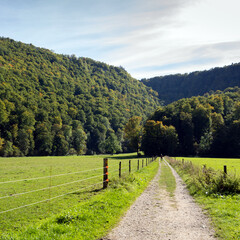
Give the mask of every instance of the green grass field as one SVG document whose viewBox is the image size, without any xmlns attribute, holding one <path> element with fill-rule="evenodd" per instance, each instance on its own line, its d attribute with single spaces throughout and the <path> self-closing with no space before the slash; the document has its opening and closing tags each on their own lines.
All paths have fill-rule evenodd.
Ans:
<svg viewBox="0 0 240 240">
<path fill-rule="evenodd" d="M 129 158 L 131 161 L 132 171 L 137 171 L 137 161 L 136 154 L 120 155 L 109 156 L 78 156 L 56 157 L 34 157 L 12 158 L 0 158 L 0 233 L 3 232 L 21 229 L 25 227 L 30 223 L 38 222 L 40 219 L 44 219 L 62 211 L 69 209 L 80 202 L 91 198 L 92 196 L 97 195 L 102 188 L 103 174 L 103 159 L 106 157 L 109 159 L 109 180 L 118 178 L 118 172 L 119 162 L 121 159 L 122 165 L 122 174 L 128 174 L 129 168 Z M 142 159 L 140 159 L 140 170 L 142 167 Z M 146 166 L 146 161 L 144 158 L 144 166 Z M 20 207 L 32 204 L 32 206 Z M 47 199 L 53 199 L 48 201 Z M 12 209 L 16 210 L 8 211 Z"/>
<path fill-rule="evenodd" d="M 218 158 L 204 158 L 186 157 L 177 157 L 178 160 L 180 160 L 184 159 L 184 161 L 192 161 L 193 164 L 200 166 L 206 165 L 208 169 L 209 168 L 212 168 L 216 170 L 220 170 L 223 171 L 223 166 L 226 165 L 227 167 L 228 173 L 233 174 L 237 174 L 235 175 L 240 176 L 240 159 L 236 159 Z"/>
</svg>

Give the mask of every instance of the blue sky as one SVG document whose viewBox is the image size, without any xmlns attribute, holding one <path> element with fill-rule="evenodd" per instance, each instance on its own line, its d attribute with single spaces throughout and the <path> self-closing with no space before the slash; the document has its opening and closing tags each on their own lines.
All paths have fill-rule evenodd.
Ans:
<svg viewBox="0 0 240 240">
<path fill-rule="evenodd" d="M 134 77 L 138 79 L 177 73 L 182 73 L 207 69 L 218 66 L 222 66 L 240 62 L 240 16 L 239 12 L 240 6 L 240 0 L 116 0 L 0 0 L 0 35 L 19 41 L 50 49 L 57 53 L 68 54 L 74 54 L 79 57 L 89 57 L 110 64 L 123 67 Z"/>
</svg>

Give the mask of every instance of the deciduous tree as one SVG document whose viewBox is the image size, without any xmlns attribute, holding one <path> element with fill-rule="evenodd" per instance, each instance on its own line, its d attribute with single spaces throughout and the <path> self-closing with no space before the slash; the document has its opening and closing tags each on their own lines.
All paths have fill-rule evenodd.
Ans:
<svg viewBox="0 0 240 240">
<path fill-rule="evenodd" d="M 140 148 L 141 144 L 142 126 L 141 124 L 142 118 L 138 116 L 133 116 L 135 117 L 130 118 L 128 122 L 125 126 L 124 130 L 125 136 L 125 138 L 129 146 L 129 147 L 132 151 L 136 151 L 138 152 Z"/>
</svg>

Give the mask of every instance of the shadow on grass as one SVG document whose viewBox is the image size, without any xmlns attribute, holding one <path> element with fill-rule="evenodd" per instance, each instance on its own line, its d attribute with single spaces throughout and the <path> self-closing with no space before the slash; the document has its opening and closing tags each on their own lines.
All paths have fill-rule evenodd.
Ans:
<svg viewBox="0 0 240 240">
<path fill-rule="evenodd" d="M 101 192 L 103 189 L 102 187 L 100 188 L 89 190 L 85 190 L 85 191 L 70 193 L 73 195 L 78 195 L 89 194 Z"/>
</svg>

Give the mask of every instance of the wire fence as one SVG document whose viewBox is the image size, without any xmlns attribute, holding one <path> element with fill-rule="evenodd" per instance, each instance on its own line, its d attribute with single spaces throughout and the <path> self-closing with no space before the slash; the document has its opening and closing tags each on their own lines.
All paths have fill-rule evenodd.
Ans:
<svg viewBox="0 0 240 240">
<path fill-rule="evenodd" d="M 110 160 L 108 165 L 106 166 L 89 169 L 84 170 L 58 174 L 52 174 L 52 167 L 50 167 L 49 174 L 44 176 L 3 181 L 0 182 L 0 194 L 4 194 L 0 197 L 0 215 L 36 205 L 39 205 L 45 202 L 50 203 L 52 201 L 65 196 L 81 192 L 88 189 L 94 191 L 94 189 L 101 189 L 101 184 L 103 184 L 103 188 L 108 185 L 109 179 L 139 170 L 147 165 L 154 160 L 153 157 L 152 159 L 122 160 Z M 57 179 L 64 181 L 58 184 L 53 184 L 53 179 Z M 66 181 L 64 177 L 71 176 L 71 181 Z M 30 195 L 18 201 L 17 197 Z M 17 184 L 21 184 L 17 188 L 17 190 L 13 188 Z M 30 189 L 25 191 L 19 191 L 19 189 L 28 189 L 30 186 Z M 45 192 L 43 194 L 33 195 L 34 193 Z M 39 187 L 33 190 L 32 187 L 37 186 L 36 185 Z M 38 186 L 46 185 L 43 188 Z M 71 189 L 65 188 L 68 185 Z M 31 202 L 26 202 L 30 200 Z"/>
<path fill-rule="evenodd" d="M 56 177 L 69 175 L 83 173 L 95 170 L 99 170 L 103 168 L 97 168 L 95 169 L 86 170 L 82 171 L 69 173 L 60 174 L 56 175 L 52 175 L 40 177 L 32 178 L 23 179 L 15 180 L 0 182 L 0 184 L 13 183 L 25 181 L 37 180 L 42 179 L 53 177 Z"/>
<path fill-rule="evenodd" d="M 76 192 L 80 190 L 89 188 L 93 186 L 95 186 L 99 184 L 102 184 L 102 181 L 96 184 L 91 185 L 87 187 L 81 188 L 77 190 L 70 192 L 60 195 L 50 198 L 46 199 L 36 202 L 29 204 L 23 205 L 19 207 L 14 208 L 0 212 L 0 214 L 5 213 L 16 210 L 27 207 L 31 206 L 45 202 L 49 201 L 65 196 Z"/>
<path fill-rule="evenodd" d="M 71 184 L 80 182 L 95 178 L 100 176 L 104 176 L 102 175 L 97 175 L 99 176 L 95 176 L 87 178 L 74 181 L 70 182 L 57 185 L 53 186 L 51 186 L 44 188 L 39 189 L 26 192 L 14 194 L 9 195 L 1 197 L 0 198 L 1 199 L 6 198 L 13 197 L 17 196 L 31 193 L 40 191 L 44 190 L 48 190 L 54 188 L 64 186 Z"/>
</svg>

